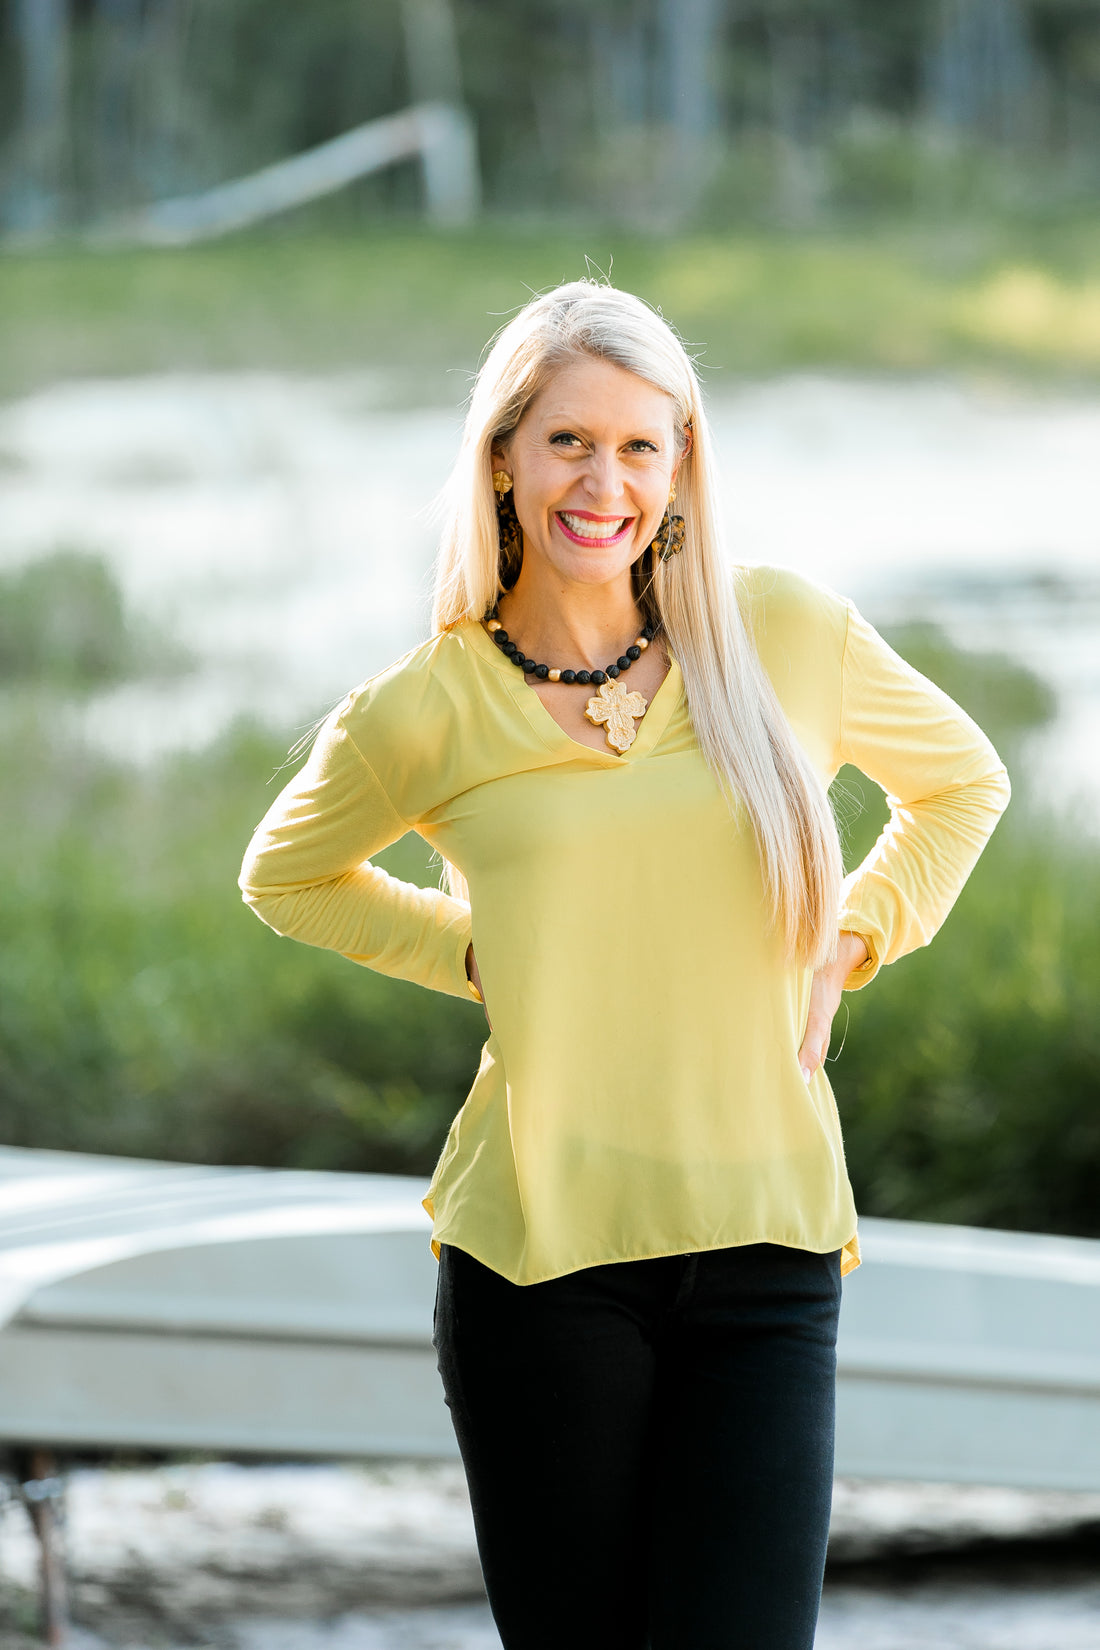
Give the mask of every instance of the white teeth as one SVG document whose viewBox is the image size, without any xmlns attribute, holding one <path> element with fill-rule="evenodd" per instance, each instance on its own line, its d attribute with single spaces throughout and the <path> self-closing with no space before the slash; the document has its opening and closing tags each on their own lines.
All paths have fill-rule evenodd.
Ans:
<svg viewBox="0 0 1100 1650">
<path fill-rule="evenodd" d="M 559 514 L 561 519 L 571 532 L 580 537 L 602 540 L 616 536 L 622 530 L 626 517 L 611 521 L 595 521 L 573 515 L 562 510 Z"/>
</svg>

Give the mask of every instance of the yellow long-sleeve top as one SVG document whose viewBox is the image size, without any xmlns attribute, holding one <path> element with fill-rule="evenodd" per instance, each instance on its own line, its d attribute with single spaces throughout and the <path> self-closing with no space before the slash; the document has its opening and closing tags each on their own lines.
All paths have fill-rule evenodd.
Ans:
<svg viewBox="0 0 1100 1650">
<path fill-rule="evenodd" d="M 695 740 L 675 659 L 624 756 L 573 741 L 476 622 L 430 639 L 350 695 L 324 723 L 307 762 L 259 824 L 240 876 L 245 900 L 270 927 L 380 971 L 461 997 L 475 995 L 464 970 L 472 938 L 492 1026 L 470 1094 L 453 1121 L 424 1204 L 434 1219 L 433 1244 L 454 1243 L 517 1284 L 536 1282 L 594 1264 L 765 1241 L 824 1253 L 842 1247 L 844 1270 L 858 1263 L 856 1218 L 833 1096 L 823 1068 L 806 1085 L 798 1065 L 812 975 L 787 961 L 767 917 L 752 827 L 723 795 Z M 1008 799 L 1007 774 L 988 740 L 955 703 L 900 659 L 846 601 L 785 570 L 739 569 L 739 591 L 761 658 L 794 731 L 826 785 L 844 762 L 854 763 L 887 792 L 892 816 L 873 851 L 846 881 L 838 926 L 864 936 L 871 956 L 849 987 L 930 938 L 948 912 Z M 466 876 L 471 903 L 394 879 L 368 859 L 413 829 Z"/>
</svg>

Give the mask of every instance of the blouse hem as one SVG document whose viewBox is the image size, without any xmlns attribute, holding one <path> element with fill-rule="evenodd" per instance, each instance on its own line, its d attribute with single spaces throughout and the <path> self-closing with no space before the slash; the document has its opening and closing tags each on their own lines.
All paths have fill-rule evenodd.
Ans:
<svg viewBox="0 0 1100 1650">
<path fill-rule="evenodd" d="M 763 1235 L 728 1243 L 705 1244 L 693 1249 L 650 1249 L 640 1252 L 610 1256 L 598 1261 L 590 1261 L 578 1266 L 572 1266 L 527 1279 L 523 1283 L 503 1272 L 467 1243 L 457 1241 L 434 1230 L 431 1237 L 431 1249 L 438 1262 L 442 1243 L 452 1244 L 518 1287 L 546 1282 L 597 1266 L 671 1257 L 676 1255 L 710 1253 L 721 1249 L 747 1247 L 760 1242 L 786 1248 L 801 1249 L 809 1253 L 828 1254 L 839 1248 L 841 1255 L 840 1272 L 842 1278 L 861 1265 L 857 1227 L 842 1244 L 819 1248 Z M 430 1196 L 422 1200 L 422 1205 L 434 1221 L 434 1208 Z"/>
</svg>

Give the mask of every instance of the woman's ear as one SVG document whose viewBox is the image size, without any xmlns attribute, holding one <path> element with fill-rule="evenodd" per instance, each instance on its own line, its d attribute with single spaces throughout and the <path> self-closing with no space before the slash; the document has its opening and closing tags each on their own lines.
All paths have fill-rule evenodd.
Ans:
<svg viewBox="0 0 1100 1650">
<path fill-rule="evenodd" d="M 684 459 L 692 451 L 694 439 L 692 428 L 690 424 L 685 424 L 683 431 L 683 445 L 678 454 L 672 470 L 672 478 L 674 482 Z"/>
</svg>

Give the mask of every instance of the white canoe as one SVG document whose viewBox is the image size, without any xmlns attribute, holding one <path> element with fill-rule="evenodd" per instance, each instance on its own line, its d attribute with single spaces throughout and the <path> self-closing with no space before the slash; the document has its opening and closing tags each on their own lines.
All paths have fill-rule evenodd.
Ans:
<svg viewBox="0 0 1100 1650">
<path fill-rule="evenodd" d="M 430 1341 L 435 1275 L 421 1181 L 403 1177 L 204 1167 L 0 1148 L 0 1440 L 51 1446 L 113 1446 L 312 1456 L 446 1456 L 455 1448 Z M 922 1479 L 1100 1491 L 1100 1241 L 867 1219 L 860 1226 L 865 1265 L 846 1282 L 839 1359 L 837 1472 L 848 1476 Z"/>
</svg>

